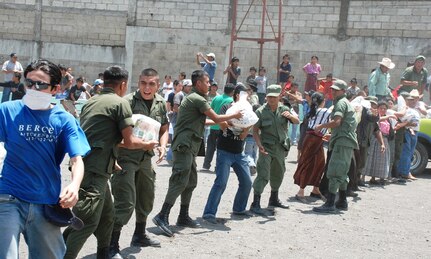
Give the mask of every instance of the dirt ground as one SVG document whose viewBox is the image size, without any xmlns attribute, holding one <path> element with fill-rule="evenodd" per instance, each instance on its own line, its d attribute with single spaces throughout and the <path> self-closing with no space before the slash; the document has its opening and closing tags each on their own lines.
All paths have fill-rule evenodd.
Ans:
<svg viewBox="0 0 431 259">
<path fill-rule="evenodd" d="M 190 214 L 201 223 L 201 228 L 193 229 L 184 229 L 173 227 L 176 236 L 172 238 L 164 236 L 152 222 L 148 222 L 148 230 L 151 236 L 158 238 L 162 243 L 161 248 L 143 248 L 129 247 L 134 228 L 134 218 L 124 227 L 120 241 L 122 254 L 130 258 L 309 258 L 431 258 L 431 252 L 431 192 L 429 187 L 431 182 L 431 170 L 427 169 L 425 173 L 419 176 L 419 180 L 402 185 L 394 184 L 383 186 L 365 188 L 365 192 L 360 192 L 358 198 L 349 198 L 349 211 L 328 215 L 322 215 L 312 212 L 313 207 L 322 204 L 322 201 L 306 204 L 297 202 L 294 197 L 298 189 L 293 183 L 293 175 L 297 165 L 293 161 L 296 156 L 296 149 L 293 148 L 286 160 L 287 171 L 280 192 L 280 198 L 291 206 L 289 210 L 277 209 L 274 217 L 260 217 L 240 218 L 231 214 L 233 200 L 238 182 L 234 173 L 232 173 L 226 190 L 222 198 L 217 216 L 228 221 L 223 225 L 212 225 L 204 222 L 201 218 L 204 206 L 215 176 L 214 172 L 198 172 L 198 186 L 193 195 Z M 171 168 L 165 161 L 156 167 L 157 177 L 157 187 L 155 205 L 151 218 L 160 210 L 167 188 Z M 93 235 L 88 239 L 78 258 L 95 258 L 97 242 Z M 179 209 L 179 201 L 177 201 L 170 215 L 171 226 L 175 224 Z M 262 197 L 262 205 L 266 206 L 270 190 L 268 185 Z M 21 257 L 27 257 L 27 249 L 23 239 L 21 239 Z M 202 166 L 203 158 L 197 158 L 198 169 Z M 311 188 L 306 188 L 307 195 Z M 248 202 L 251 203 L 252 194 Z"/>
</svg>

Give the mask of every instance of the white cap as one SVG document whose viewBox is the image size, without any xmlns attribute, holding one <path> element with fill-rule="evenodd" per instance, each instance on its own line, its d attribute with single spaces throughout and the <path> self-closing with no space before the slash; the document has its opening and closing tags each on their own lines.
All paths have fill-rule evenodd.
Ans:
<svg viewBox="0 0 431 259">
<path fill-rule="evenodd" d="M 208 57 L 211 57 L 215 59 L 215 54 L 213 53 L 209 53 L 205 55 Z"/>
</svg>

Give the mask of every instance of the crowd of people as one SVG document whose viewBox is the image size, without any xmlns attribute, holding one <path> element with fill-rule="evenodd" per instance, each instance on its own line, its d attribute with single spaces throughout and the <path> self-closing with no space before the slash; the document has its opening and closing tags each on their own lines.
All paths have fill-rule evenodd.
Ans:
<svg viewBox="0 0 431 259">
<path fill-rule="evenodd" d="M 331 213 L 337 210 L 348 210 L 347 196 L 356 196 L 363 186 L 393 183 L 403 184 L 416 178 L 410 173 L 410 166 L 417 139 L 420 118 L 427 114 L 428 107 L 421 99 L 427 83 L 428 73 L 425 67 L 425 57 L 420 55 L 402 73 L 399 87 L 390 81 L 390 70 L 396 66 L 388 57 L 377 62 L 368 79 L 367 91 L 359 86 L 356 78 L 350 79 L 350 84 L 329 74 L 324 78 L 319 77 L 322 70 L 315 55 L 303 68 L 306 83 L 302 93 L 293 73 L 289 55 L 283 55 L 279 68 L 277 82 L 269 83 L 265 67 L 250 67 L 248 76 L 241 81 L 240 59 L 234 56 L 223 72 L 227 77 L 222 94 L 218 93 L 219 84 L 213 79 L 217 66 L 215 53 L 196 53 L 197 68 L 188 79 L 184 71 L 174 80 L 166 74 L 162 84 L 158 71 L 152 68 L 143 69 L 139 76 L 137 90 L 127 94 L 129 74 L 123 67 L 109 66 L 91 86 L 83 77 L 75 78 L 67 67 L 44 60 L 33 61 L 24 69 L 13 52 L 3 66 L 5 77 L 3 96 L 5 102 L 0 105 L 0 142 L 4 142 L 7 153 L 0 176 L 0 228 L 4 230 L 0 236 L 0 258 L 18 258 L 19 234 L 24 234 L 31 256 L 43 258 L 76 258 L 90 235 L 97 237 L 97 258 L 122 258 L 119 245 L 122 229 L 136 212 L 135 228 L 131 241 L 132 247 L 160 246 L 160 242 L 146 233 L 148 218 L 154 206 L 156 170 L 151 161 L 155 155 L 157 165 L 165 159 L 173 166 L 168 188 L 163 204 L 151 221 L 166 235 L 171 237 L 175 234 L 169 223 L 171 209 L 180 197 L 180 211 L 176 222 L 178 226 L 195 228 L 201 225 L 189 215 L 193 192 L 198 183 L 197 156 L 205 156 L 201 170 L 209 171 L 215 154 L 215 179 L 203 208 L 202 219 L 209 224 L 223 224 L 217 213 L 232 167 L 239 181 L 231 212 L 239 217 L 274 216 L 274 208 L 289 209 L 279 194 L 286 169 L 286 156 L 293 145 L 298 148 L 297 168 L 292 179 L 299 189 L 295 197 L 298 202 L 308 203 L 310 199 L 323 200 L 325 204 L 312 208 L 317 213 Z M 160 125 L 157 139 L 142 139 L 134 134 L 133 113 L 150 117 Z M 66 153 L 70 156 L 71 183 L 61 190 L 60 165 Z M 53 220 L 49 206 L 57 206 L 60 214 L 72 217 L 63 233 Z M 267 207 L 261 205 L 261 196 L 269 182 L 270 196 Z M 80 99 L 87 99 L 79 115 L 73 105 Z M 64 109 L 51 103 L 53 95 L 59 99 Z M 313 186 L 309 196 L 304 195 L 306 186 Z M 252 202 L 248 210 L 247 203 L 253 190 Z"/>
</svg>

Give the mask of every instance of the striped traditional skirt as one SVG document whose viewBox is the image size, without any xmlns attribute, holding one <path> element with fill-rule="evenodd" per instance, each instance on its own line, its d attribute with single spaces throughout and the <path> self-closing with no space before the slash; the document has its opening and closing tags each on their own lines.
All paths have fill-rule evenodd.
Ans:
<svg viewBox="0 0 431 259">
<path fill-rule="evenodd" d="M 307 131 L 304 139 L 302 148 L 301 155 L 298 162 L 298 166 L 294 175 L 294 183 L 300 186 L 300 188 L 304 188 L 308 185 L 319 187 L 320 183 L 324 171 L 325 161 L 325 157 L 323 147 L 323 143 L 322 136 L 318 135 L 313 131 Z"/>
<path fill-rule="evenodd" d="M 383 137 L 384 143 L 386 149 L 384 153 L 381 152 L 380 145 L 376 138 L 372 136 L 370 147 L 368 151 L 368 154 L 365 167 L 363 171 L 363 175 L 384 179 L 388 177 L 389 172 L 390 160 L 390 148 L 387 137 Z"/>
</svg>

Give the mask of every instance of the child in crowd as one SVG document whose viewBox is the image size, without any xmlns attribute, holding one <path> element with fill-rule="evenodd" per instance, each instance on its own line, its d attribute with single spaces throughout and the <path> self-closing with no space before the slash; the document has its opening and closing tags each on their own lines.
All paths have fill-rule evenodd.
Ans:
<svg viewBox="0 0 431 259">
<path fill-rule="evenodd" d="M 258 75 L 255 80 L 257 84 L 257 94 L 259 98 L 259 104 L 262 105 L 265 101 L 266 93 L 267 81 L 266 72 L 266 68 L 262 66 L 262 67 L 259 68 Z"/>
</svg>

